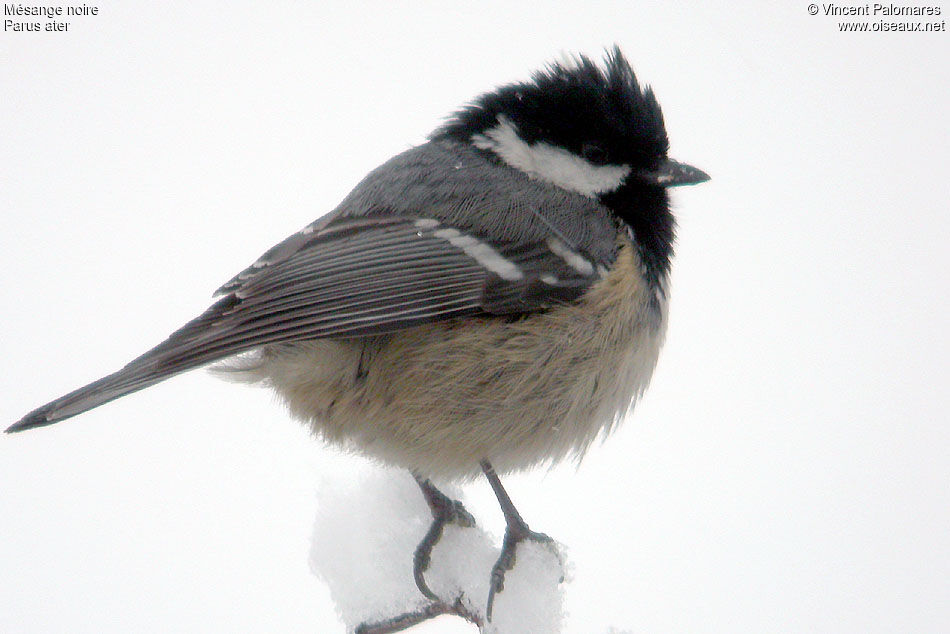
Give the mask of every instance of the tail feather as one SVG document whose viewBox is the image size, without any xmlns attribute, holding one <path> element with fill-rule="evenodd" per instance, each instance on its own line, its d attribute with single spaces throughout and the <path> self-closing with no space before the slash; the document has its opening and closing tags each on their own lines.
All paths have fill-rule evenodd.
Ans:
<svg viewBox="0 0 950 634">
<path fill-rule="evenodd" d="M 214 320 L 235 303 L 235 298 L 231 296 L 221 299 L 200 316 L 174 333 L 164 342 L 134 360 L 118 371 L 71 392 L 31 412 L 5 430 L 7 434 L 53 424 L 84 412 L 121 397 L 146 388 L 183 372 L 232 355 L 252 346 L 239 342 L 224 348 L 214 348 L 215 334 L 210 327 Z"/>
<path fill-rule="evenodd" d="M 189 369 L 194 366 L 178 366 L 173 369 L 145 368 L 133 362 L 122 369 L 65 395 L 27 414 L 19 421 L 6 429 L 4 433 L 13 433 L 53 424 L 69 418 L 134 392 L 144 389 Z"/>
<path fill-rule="evenodd" d="M 6 429 L 4 433 L 13 433 L 56 423 L 108 402 L 158 382 L 167 377 L 155 377 L 149 381 L 124 388 L 114 385 L 123 378 L 124 369 L 116 373 L 98 380 L 61 397 L 29 413 L 16 423 Z"/>
</svg>

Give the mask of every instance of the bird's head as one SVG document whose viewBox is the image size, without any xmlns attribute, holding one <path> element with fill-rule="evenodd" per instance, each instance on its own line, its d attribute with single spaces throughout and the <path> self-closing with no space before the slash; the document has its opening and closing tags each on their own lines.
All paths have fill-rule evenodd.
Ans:
<svg viewBox="0 0 950 634">
<path fill-rule="evenodd" d="M 600 200 L 632 229 L 645 252 L 646 264 L 659 272 L 665 271 L 672 251 L 673 223 L 665 190 L 669 187 L 702 183 L 710 178 L 703 171 L 668 158 L 668 139 L 660 106 L 650 87 L 641 87 L 631 67 L 617 46 L 607 52 L 602 66 L 583 55 L 551 64 L 533 75 L 531 81 L 506 85 L 480 96 L 460 110 L 432 135 L 432 139 L 448 139 L 473 145 L 504 164 L 558 187 Z"/>
<path fill-rule="evenodd" d="M 608 52 L 602 67 L 584 55 L 550 65 L 534 74 L 531 81 L 506 85 L 475 99 L 471 104 L 454 114 L 432 137 L 471 143 L 480 149 L 491 152 L 507 165 L 566 189 L 589 196 L 599 197 L 615 192 L 627 184 L 665 187 L 701 183 L 709 178 L 703 171 L 667 158 L 669 144 L 660 107 L 651 89 L 641 87 L 631 67 L 617 47 Z"/>
</svg>

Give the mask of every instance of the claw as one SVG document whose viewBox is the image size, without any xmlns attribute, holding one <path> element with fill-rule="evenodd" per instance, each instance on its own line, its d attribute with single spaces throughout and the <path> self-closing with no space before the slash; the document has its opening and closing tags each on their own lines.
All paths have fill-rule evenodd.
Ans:
<svg viewBox="0 0 950 634">
<path fill-rule="evenodd" d="M 516 560 L 516 553 L 518 545 L 524 541 L 532 541 L 542 544 L 555 544 L 554 540 L 545 534 L 530 530 L 525 522 L 521 521 L 507 525 L 501 552 L 492 569 L 490 587 L 486 611 L 486 617 L 489 622 L 492 617 L 495 595 L 503 590 L 506 573 L 514 567 Z"/>
<path fill-rule="evenodd" d="M 514 567 L 517 547 L 521 542 L 528 540 L 543 544 L 555 544 L 554 540 L 545 534 L 537 532 L 531 530 L 516 509 L 507 493 L 504 489 L 492 465 L 486 460 L 481 460 L 481 467 L 495 494 L 506 520 L 506 530 L 501 552 L 492 569 L 486 612 L 486 620 L 491 622 L 494 600 L 497 594 L 503 590 L 506 573 Z"/>
<path fill-rule="evenodd" d="M 432 513 L 433 520 L 426 534 L 415 550 L 413 560 L 413 573 L 415 584 L 422 594 L 431 600 L 438 601 L 439 597 L 430 589 L 425 580 L 425 573 L 431 563 L 432 551 L 443 535 L 445 525 L 453 523 L 463 527 L 471 527 L 475 525 L 475 520 L 459 501 L 449 498 L 442 493 L 428 480 L 415 476 Z"/>
</svg>

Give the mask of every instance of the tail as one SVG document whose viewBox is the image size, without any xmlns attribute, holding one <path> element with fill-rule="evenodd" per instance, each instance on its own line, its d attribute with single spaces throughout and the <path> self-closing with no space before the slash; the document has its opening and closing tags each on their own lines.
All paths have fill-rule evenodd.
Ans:
<svg viewBox="0 0 950 634">
<path fill-rule="evenodd" d="M 56 423 L 126 395 L 150 386 L 169 378 L 173 374 L 159 373 L 143 373 L 129 366 L 61 397 L 27 414 L 19 421 L 6 429 L 4 433 L 12 433 L 49 425 Z"/>
<path fill-rule="evenodd" d="M 164 342 L 131 362 L 118 371 L 67 394 L 31 412 L 5 430 L 6 434 L 54 424 L 124 396 L 151 386 L 183 372 L 252 348 L 255 344 L 243 345 L 240 341 L 224 346 L 215 345 L 219 340 L 214 331 L 214 323 L 233 306 L 236 300 L 233 296 L 227 296 L 214 304 L 203 314 L 174 333 Z"/>
</svg>

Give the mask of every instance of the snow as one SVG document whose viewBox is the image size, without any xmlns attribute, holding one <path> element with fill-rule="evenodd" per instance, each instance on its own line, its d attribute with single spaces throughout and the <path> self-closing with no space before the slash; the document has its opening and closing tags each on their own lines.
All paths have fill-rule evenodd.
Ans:
<svg viewBox="0 0 950 634">
<path fill-rule="evenodd" d="M 419 609 L 428 602 L 414 585 L 412 574 L 412 553 L 428 527 L 428 508 L 410 475 L 387 470 L 378 470 L 359 475 L 363 479 L 327 480 L 319 487 L 317 516 L 314 526 L 310 559 L 311 569 L 326 582 L 339 615 L 350 629 L 363 622 L 374 621 Z"/>
<path fill-rule="evenodd" d="M 317 490 L 318 508 L 312 535 L 310 562 L 312 570 L 327 586 L 338 613 L 350 632 L 361 625 L 385 622 L 393 617 L 422 611 L 430 603 L 414 585 L 412 565 L 414 551 L 430 526 L 431 513 L 410 473 L 392 468 L 372 467 L 361 470 L 357 476 L 324 476 Z M 567 618 L 565 595 L 572 579 L 563 544 L 526 541 L 517 546 L 515 566 L 507 572 L 503 590 L 495 595 L 492 620 L 485 619 L 491 571 L 500 551 L 501 536 L 492 534 L 477 525 L 469 528 L 448 524 L 432 553 L 431 563 L 425 577 L 430 588 L 446 606 L 461 602 L 467 612 L 482 622 L 482 634 L 551 634 L 570 631 L 591 633 L 590 627 Z M 464 494 L 458 487 L 438 485 L 445 494 L 465 503 Z M 629 634 L 628 630 L 608 629 L 606 634 Z"/>
<path fill-rule="evenodd" d="M 484 630 L 492 634 L 504 634 L 518 632 L 529 634 L 542 634 L 562 631 L 565 572 L 559 552 L 553 551 L 550 545 L 527 541 L 518 546 L 516 565 L 506 575 L 504 589 L 495 596 L 492 623 Z"/>
</svg>

